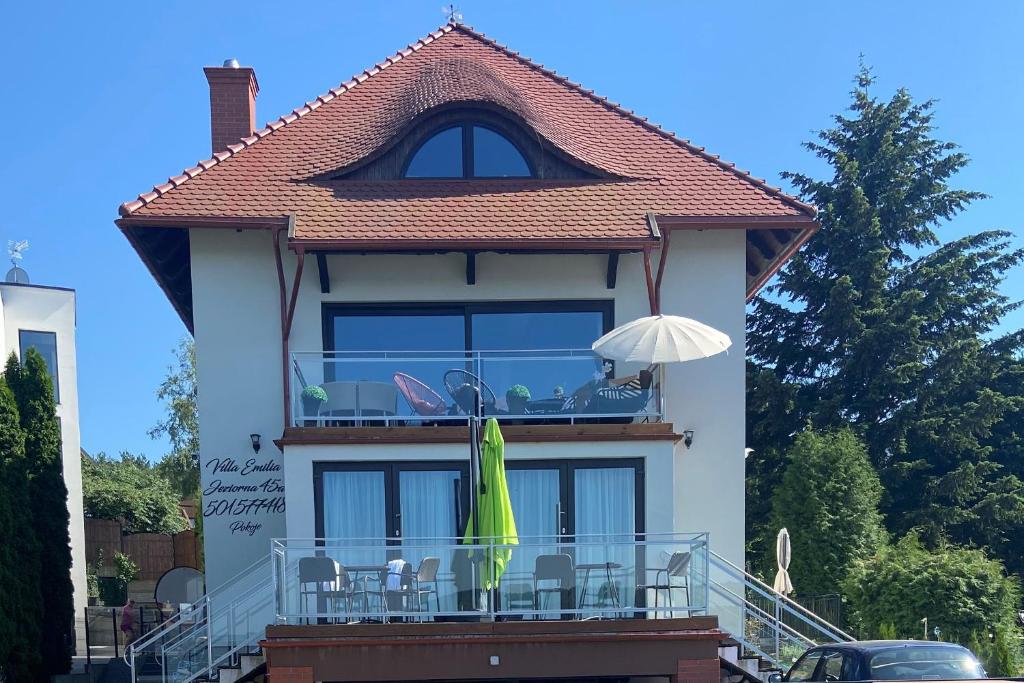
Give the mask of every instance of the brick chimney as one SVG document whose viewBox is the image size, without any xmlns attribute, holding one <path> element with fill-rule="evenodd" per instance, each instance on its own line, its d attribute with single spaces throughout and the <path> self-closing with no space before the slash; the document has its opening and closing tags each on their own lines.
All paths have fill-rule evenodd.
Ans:
<svg viewBox="0 0 1024 683">
<path fill-rule="evenodd" d="M 225 60 L 223 67 L 205 67 L 204 72 L 208 80 L 210 93 L 211 127 L 212 149 L 214 153 L 225 150 L 228 145 L 237 143 L 241 139 L 252 135 L 255 130 L 255 100 L 259 89 L 253 68 L 240 66 L 236 59 Z"/>
</svg>

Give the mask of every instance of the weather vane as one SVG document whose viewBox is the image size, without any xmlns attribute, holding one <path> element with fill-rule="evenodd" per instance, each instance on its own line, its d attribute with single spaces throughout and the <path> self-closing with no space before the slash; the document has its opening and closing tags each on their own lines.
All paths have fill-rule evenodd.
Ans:
<svg viewBox="0 0 1024 683">
<path fill-rule="evenodd" d="M 460 10 L 456 7 L 454 3 L 452 3 L 441 8 L 442 13 L 446 15 L 448 23 L 457 23 L 462 22 L 463 16 Z"/>
<path fill-rule="evenodd" d="M 22 240 L 16 241 L 12 240 L 8 240 L 8 253 L 10 257 L 12 266 L 18 267 L 18 262 L 23 259 L 23 252 L 29 248 L 29 244 L 28 240 Z"/>
</svg>

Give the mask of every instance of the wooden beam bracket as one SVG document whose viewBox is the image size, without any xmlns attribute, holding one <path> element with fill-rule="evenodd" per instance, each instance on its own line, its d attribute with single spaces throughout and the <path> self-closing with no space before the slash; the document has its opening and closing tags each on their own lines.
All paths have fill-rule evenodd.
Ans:
<svg viewBox="0 0 1024 683">
<path fill-rule="evenodd" d="M 620 254 L 617 252 L 609 252 L 608 256 L 606 278 L 606 285 L 607 289 L 615 289 L 617 281 L 617 274 Z"/>
<path fill-rule="evenodd" d="M 476 260 L 477 252 L 466 252 L 466 285 L 475 285 L 477 280 L 476 275 Z"/>
<path fill-rule="evenodd" d="M 321 252 L 317 252 L 316 257 L 321 293 L 325 294 L 329 294 L 331 290 L 329 269 L 327 262 L 326 254 Z"/>
</svg>

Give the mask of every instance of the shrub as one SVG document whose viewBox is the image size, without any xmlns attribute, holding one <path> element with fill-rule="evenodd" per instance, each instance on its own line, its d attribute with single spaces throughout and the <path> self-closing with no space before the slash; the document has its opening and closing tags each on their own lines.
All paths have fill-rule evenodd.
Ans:
<svg viewBox="0 0 1024 683">
<path fill-rule="evenodd" d="M 844 585 L 861 637 L 916 637 L 921 631 L 921 619 L 927 617 L 929 626 L 940 627 L 944 639 L 970 647 L 982 660 L 990 674 L 1002 676 L 1022 674 L 1021 633 L 1015 622 L 1020 593 L 1017 580 L 1006 576 L 1001 562 L 987 557 L 983 551 L 945 546 L 933 551 L 925 550 L 916 535 L 910 534 L 891 547 L 884 548 L 872 557 L 856 563 Z"/>
<path fill-rule="evenodd" d="M 837 592 L 854 561 L 872 556 L 886 540 L 878 507 L 882 489 L 878 476 L 869 461 L 865 447 L 848 428 L 832 433 L 820 433 L 808 430 L 799 434 L 787 454 L 789 463 L 773 499 L 772 522 L 775 530 L 785 526 L 790 534 L 793 553 L 790 572 L 795 589 L 799 594 L 810 595 Z M 775 566 L 773 543 L 768 558 L 764 558 L 763 565 L 773 573 Z"/>
<path fill-rule="evenodd" d="M 525 401 L 528 401 L 532 398 L 529 390 L 525 385 L 517 384 L 509 388 L 506 393 L 506 399 L 517 399 Z"/>
<path fill-rule="evenodd" d="M 125 554 L 117 551 L 114 556 L 117 577 L 126 587 L 139 576 L 139 569 L 137 565 L 130 557 Z"/>
<path fill-rule="evenodd" d="M 326 391 L 320 385 L 309 385 L 304 388 L 301 395 L 303 399 L 317 400 L 321 402 L 326 402 L 328 398 Z"/>
</svg>

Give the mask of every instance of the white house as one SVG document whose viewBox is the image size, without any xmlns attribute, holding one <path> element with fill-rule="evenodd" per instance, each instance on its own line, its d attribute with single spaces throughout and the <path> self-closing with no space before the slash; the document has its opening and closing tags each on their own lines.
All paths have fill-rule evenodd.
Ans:
<svg viewBox="0 0 1024 683">
<path fill-rule="evenodd" d="M 76 321 L 75 291 L 71 289 L 16 282 L 10 281 L 0 282 L 0 338 L 3 342 L 4 360 L 12 352 L 21 357 L 28 348 L 36 348 L 45 360 L 53 380 L 62 440 L 63 474 L 68 493 L 67 505 L 70 518 L 69 532 L 72 556 L 71 576 L 74 590 L 76 648 L 79 653 L 85 652 L 85 611 L 87 597 L 78 400 L 77 388 Z"/>
<path fill-rule="evenodd" d="M 814 210 L 693 145 L 459 24 L 450 24 L 259 130 L 255 125 L 256 75 L 233 61 L 205 70 L 210 85 L 213 156 L 121 206 L 119 225 L 196 338 L 207 587 L 218 587 L 277 548 L 275 621 L 293 623 L 294 609 L 305 610 L 295 559 L 326 554 L 348 571 L 338 582 L 365 587 L 353 567 L 402 557 L 416 569 L 425 556 L 440 555 L 434 622 L 464 608 L 444 545 L 464 534 L 470 499 L 467 386 L 481 388 L 484 414 L 497 417 L 504 433 L 507 479 L 522 547 L 513 553 L 527 602 L 538 600 L 529 579 L 541 554 L 570 557 L 575 574 L 567 611 L 650 617 L 652 576 L 658 563 L 684 552 L 692 562 L 686 615 L 714 613 L 700 548 L 742 567 L 744 550 L 744 304 L 816 229 Z M 658 312 L 695 318 L 730 335 L 731 351 L 702 361 L 655 368 L 604 363 L 590 352 L 591 342 L 617 325 Z M 302 680 L 336 680 L 345 657 L 319 657 L 320 665 L 271 646 L 270 667 L 296 667 Z M 510 587 L 490 597 L 489 610 L 516 612 L 516 596 Z M 373 669 L 358 674 L 371 681 L 422 675 L 414 671 Z M 713 669 L 694 669 L 694 680 L 718 676 L 717 655 Z M 375 608 L 363 590 L 364 609 L 399 609 L 383 602 Z M 599 606 L 581 586 L 598 584 Z M 707 651 L 683 655 L 675 658 L 709 661 Z M 479 676 L 441 669 L 445 677 Z M 534 670 L 547 678 L 567 672 Z M 639 667 L 629 675 L 661 673 Z"/>
</svg>

